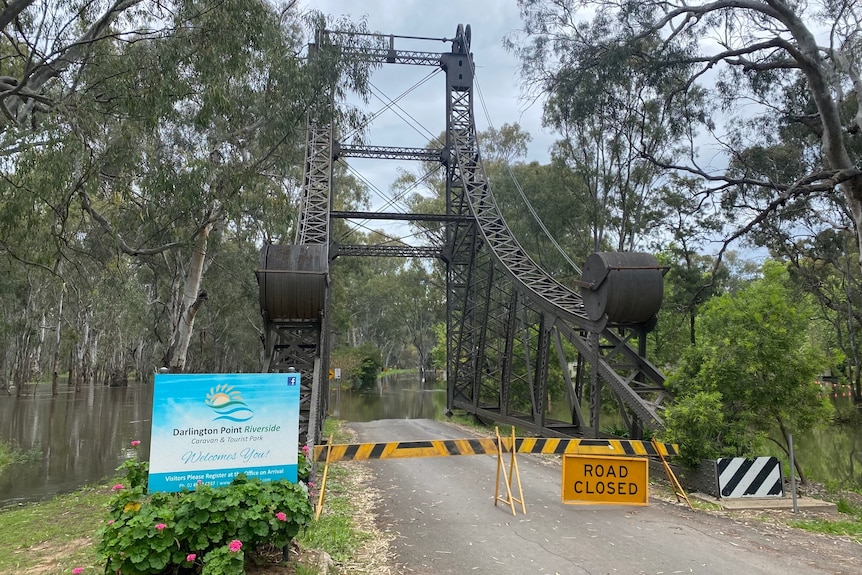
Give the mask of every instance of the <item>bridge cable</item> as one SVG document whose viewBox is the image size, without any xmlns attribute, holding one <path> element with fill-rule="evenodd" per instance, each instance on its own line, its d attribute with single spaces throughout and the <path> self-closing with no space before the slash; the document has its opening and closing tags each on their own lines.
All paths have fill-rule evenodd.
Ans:
<svg viewBox="0 0 862 575">
<path fill-rule="evenodd" d="M 377 118 L 390 108 L 397 106 L 397 102 L 405 97 L 435 76 L 440 73 L 440 69 L 435 69 L 401 94 L 394 100 L 389 100 L 389 103 L 366 119 L 366 121 L 352 130 L 348 132 L 343 136 L 343 140 L 346 141 L 355 135 L 366 127 Z M 376 97 L 386 104 L 385 101 L 375 94 Z M 373 85 L 369 80 L 369 85 Z M 420 135 L 425 135 L 420 132 Z"/>
<path fill-rule="evenodd" d="M 508 174 L 515 186 L 530 213 L 539 225 L 542 230 L 565 260 L 578 274 L 582 274 L 582 270 L 579 267 L 567 254 L 552 235 L 543 222 L 524 192 L 522 187 L 514 174 L 508 161 L 505 164 Z M 475 64 L 473 64 L 471 58 L 476 89 L 486 119 L 490 127 L 496 129 L 491 120 L 476 74 Z"/>
</svg>

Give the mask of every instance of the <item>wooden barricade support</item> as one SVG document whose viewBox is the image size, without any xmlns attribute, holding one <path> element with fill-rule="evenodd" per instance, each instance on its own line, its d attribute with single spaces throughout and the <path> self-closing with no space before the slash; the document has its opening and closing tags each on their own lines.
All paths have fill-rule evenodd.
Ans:
<svg viewBox="0 0 862 575">
<path fill-rule="evenodd" d="M 526 510 L 520 476 L 515 453 L 515 431 L 512 427 L 511 444 L 505 444 L 505 448 L 511 455 L 508 474 L 506 470 L 503 456 L 504 440 L 500 437 L 499 428 L 495 428 L 497 451 L 497 459 L 495 489 L 495 499 L 494 503 L 495 507 L 499 501 L 510 506 L 513 515 L 516 515 L 515 507 L 515 503 L 521 503 L 522 511 L 526 515 Z M 503 481 L 506 488 L 506 498 L 500 496 L 500 477 L 502 473 Z M 512 482 L 514 478 L 517 482 L 518 498 L 515 498 L 512 493 Z"/>
<path fill-rule="evenodd" d="M 327 446 L 327 452 L 323 474 L 318 497 L 318 501 L 315 512 L 315 520 L 318 520 L 322 512 L 323 507 L 325 490 L 327 479 L 333 440 L 333 436 L 331 434 Z"/>
<path fill-rule="evenodd" d="M 672 487 L 673 488 L 678 502 L 683 500 L 688 504 L 689 508 L 693 510 L 693 507 L 688 497 L 675 474 L 662 453 L 658 448 L 658 442 L 653 437 L 652 442 L 662 462 L 664 468 Z"/>
</svg>

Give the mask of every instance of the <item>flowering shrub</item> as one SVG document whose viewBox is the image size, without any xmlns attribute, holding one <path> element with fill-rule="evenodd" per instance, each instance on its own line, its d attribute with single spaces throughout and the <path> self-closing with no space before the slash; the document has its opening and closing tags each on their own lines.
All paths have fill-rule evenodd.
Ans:
<svg viewBox="0 0 862 575">
<path fill-rule="evenodd" d="M 298 455 L 297 464 L 297 474 L 298 480 L 307 483 L 309 479 L 312 467 L 311 462 L 310 449 L 308 445 L 303 445 Z"/>
<path fill-rule="evenodd" d="M 135 459 L 124 462 L 119 469 L 125 472 L 124 481 L 113 486 L 113 494 L 109 507 L 109 516 L 99 532 L 98 552 L 106 562 L 106 573 L 121 573 L 125 575 L 197 574 L 206 575 L 239 575 L 243 573 L 247 548 L 252 552 L 260 545 L 271 544 L 279 547 L 287 545 L 310 520 L 313 514 L 307 488 L 303 482 L 291 483 L 283 480 L 266 483 L 240 475 L 228 486 L 215 488 L 200 483 L 192 492 L 146 494 L 148 464 Z"/>
</svg>

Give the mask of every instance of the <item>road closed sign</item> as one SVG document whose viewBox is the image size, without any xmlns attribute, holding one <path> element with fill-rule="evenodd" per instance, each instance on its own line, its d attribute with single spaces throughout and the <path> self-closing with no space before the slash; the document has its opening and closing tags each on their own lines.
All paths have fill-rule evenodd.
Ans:
<svg viewBox="0 0 862 575">
<path fill-rule="evenodd" d="M 646 458 L 638 458 L 607 456 L 564 455 L 562 470 L 562 502 L 569 504 L 601 504 L 648 505 L 648 462 Z"/>
</svg>

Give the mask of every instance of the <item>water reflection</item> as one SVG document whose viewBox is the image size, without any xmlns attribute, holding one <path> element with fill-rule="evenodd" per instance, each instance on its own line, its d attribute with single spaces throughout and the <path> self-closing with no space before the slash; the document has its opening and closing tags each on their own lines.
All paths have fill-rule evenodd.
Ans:
<svg viewBox="0 0 862 575">
<path fill-rule="evenodd" d="M 843 485 L 862 487 L 862 435 L 858 427 L 846 425 L 823 428 L 819 428 L 805 434 L 793 437 L 794 451 L 808 479 L 820 482 L 833 481 Z M 787 457 L 782 454 L 780 459 L 787 461 Z"/>
<path fill-rule="evenodd" d="M 445 409 L 445 388 L 443 383 L 422 383 L 417 373 L 399 373 L 381 377 L 373 389 L 365 391 L 354 391 L 347 389 L 340 389 L 333 383 L 330 390 L 329 412 L 332 417 L 348 421 L 362 422 L 383 419 L 440 419 Z"/>
<path fill-rule="evenodd" d="M 32 462 L 7 466 L 0 474 L 0 508 L 17 502 L 42 499 L 100 481 L 112 475 L 117 467 L 129 454 L 129 442 L 134 439 L 142 440 L 142 457 L 148 457 L 152 400 L 152 388 L 149 384 L 126 387 L 89 386 L 77 394 L 70 390 L 52 398 L 49 386 L 38 386 L 35 394 L 19 397 L 0 395 L 0 438 L 26 451 L 35 449 L 41 451 L 42 457 Z"/>
<path fill-rule="evenodd" d="M 19 502 L 42 499 L 103 480 L 113 475 L 117 466 L 131 454 L 129 442 L 134 439 L 142 440 L 140 457 L 148 458 L 152 403 L 152 385 L 138 385 L 125 388 L 91 386 L 76 394 L 70 391 L 55 397 L 50 396 L 50 386 L 40 386 L 36 395 L 19 397 L 0 395 L 0 438 L 26 451 L 36 448 L 43 456 L 31 463 L 13 465 L 0 472 L 0 508 Z M 445 408 L 445 383 L 422 384 L 415 373 L 400 373 L 383 377 L 372 390 L 361 392 L 331 388 L 329 410 L 331 417 L 357 422 L 383 419 L 442 419 Z M 810 479 L 821 481 L 851 482 L 862 487 L 862 436 L 857 425 L 817 430 L 803 436 L 793 436 L 796 453 Z"/>
</svg>

